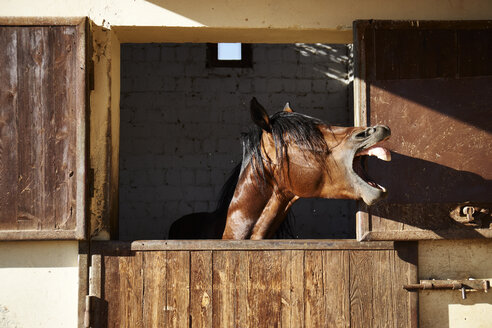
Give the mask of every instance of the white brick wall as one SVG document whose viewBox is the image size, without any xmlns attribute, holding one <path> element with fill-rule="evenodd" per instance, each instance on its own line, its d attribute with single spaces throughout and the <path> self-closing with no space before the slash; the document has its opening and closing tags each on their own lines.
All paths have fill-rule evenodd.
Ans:
<svg viewBox="0 0 492 328">
<path fill-rule="evenodd" d="M 141 239 L 166 238 L 168 228 L 175 219 L 192 212 L 213 210 L 220 189 L 232 169 L 241 159 L 240 133 L 246 131 L 250 122 L 248 104 L 255 95 L 271 114 L 282 109 L 287 100 L 295 110 L 320 118 L 333 124 L 352 125 L 350 57 L 351 47 L 342 45 L 309 45 L 301 44 L 275 45 L 253 44 L 253 68 L 206 68 L 206 44 L 128 44 L 122 46 L 122 56 L 120 174 L 120 239 Z M 354 238 L 354 202 L 327 200 L 304 200 L 294 206 L 296 232 L 300 238 Z"/>
</svg>

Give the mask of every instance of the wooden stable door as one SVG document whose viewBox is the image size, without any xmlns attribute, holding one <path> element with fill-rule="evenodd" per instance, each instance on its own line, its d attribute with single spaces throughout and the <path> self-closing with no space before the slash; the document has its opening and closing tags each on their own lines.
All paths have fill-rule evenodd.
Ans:
<svg viewBox="0 0 492 328">
<path fill-rule="evenodd" d="M 429 22 L 421 21 L 359 21 L 354 23 L 355 43 L 356 79 L 354 89 L 357 118 L 359 125 L 386 124 L 392 129 L 391 139 L 386 143 L 392 152 L 392 162 L 383 162 L 370 159 L 366 162 L 370 177 L 388 189 L 389 194 L 386 200 L 369 208 L 362 206 L 358 216 L 358 239 L 363 240 L 412 240 L 450 238 L 492 238 L 491 219 L 492 201 L 492 21 Z"/>
<path fill-rule="evenodd" d="M 5 18 L 0 21 L 0 240 L 45 239 L 83 239 L 85 235 L 85 172 L 86 150 L 85 144 L 86 132 L 86 31 L 87 23 L 85 18 L 47 20 L 37 19 Z"/>
<path fill-rule="evenodd" d="M 92 265 L 89 327 L 226 327 L 362 327 L 417 327 L 417 294 L 407 292 L 401 285 L 417 281 L 416 248 L 411 243 L 304 240 L 290 241 L 155 241 L 127 243 L 123 242 L 96 242 L 92 244 Z"/>
</svg>

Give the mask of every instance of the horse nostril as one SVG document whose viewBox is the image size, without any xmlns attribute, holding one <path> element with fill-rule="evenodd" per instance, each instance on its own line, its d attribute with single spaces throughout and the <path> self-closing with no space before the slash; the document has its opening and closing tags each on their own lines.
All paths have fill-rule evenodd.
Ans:
<svg viewBox="0 0 492 328">
<path fill-rule="evenodd" d="M 369 136 L 373 134 L 376 130 L 375 128 L 371 127 L 369 128 L 367 128 L 365 132 L 367 137 L 368 136 Z"/>
</svg>

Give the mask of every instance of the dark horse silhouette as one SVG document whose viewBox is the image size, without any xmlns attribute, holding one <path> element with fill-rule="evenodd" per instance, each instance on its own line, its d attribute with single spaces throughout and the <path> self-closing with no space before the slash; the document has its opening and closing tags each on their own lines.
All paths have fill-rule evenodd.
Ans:
<svg viewBox="0 0 492 328">
<path fill-rule="evenodd" d="M 361 156 L 375 156 L 383 160 L 390 160 L 390 152 L 379 145 L 392 134 L 387 126 L 363 127 L 338 127 L 328 125 L 318 119 L 294 112 L 288 104 L 279 112 L 270 117 L 254 97 L 250 105 L 251 116 L 255 125 L 251 127 L 248 133 L 243 135 L 243 161 L 235 170 L 226 186 L 216 211 L 184 216 L 172 224 L 169 233 L 169 239 L 196 238 L 251 239 L 271 238 L 286 217 L 292 204 L 300 198 L 315 198 L 360 199 L 369 205 L 373 204 L 383 198 L 386 194 L 385 188 L 370 180 L 361 165 Z M 235 183 L 235 187 L 232 193 L 232 187 Z"/>
</svg>

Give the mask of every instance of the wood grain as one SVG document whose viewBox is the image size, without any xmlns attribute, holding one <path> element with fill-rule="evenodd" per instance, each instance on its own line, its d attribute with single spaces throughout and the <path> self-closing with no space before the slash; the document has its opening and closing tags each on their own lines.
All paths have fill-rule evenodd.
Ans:
<svg viewBox="0 0 492 328">
<path fill-rule="evenodd" d="M 0 153 L 0 238 L 9 240 L 38 239 L 83 239 L 85 235 L 85 130 L 85 44 L 86 40 L 85 29 L 86 19 L 72 20 L 74 25 L 28 26 L 24 24 L 0 26 L 0 46 L 4 50 L 0 58 Z M 13 22 L 5 21 L 7 25 Z"/>
<path fill-rule="evenodd" d="M 167 251 L 167 273 L 166 294 L 167 300 L 165 308 L 166 314 L 166 327 L 180 327 L 187 328 L 189 325 L 189 314 L 190 308 L 189 304 L 190 298 L 190 253 L 186 251 Z"/>
<path fill-rule="evenodd" d="M 213 295 L 212 290 L 212 251 L 194 251 L 190 253 L 191 259 L 190 294 L 190 313 L 191 327 L 199 327 L 201 328 L 212 327 L 212 299 Z"/>
<path fill-rule="evenodd" d="M 93 322 L 110 327 L 345 327 L 416 327 L 417 305 L 414 297 L 401 288 L 402 284 L 416 282 L 416 243 L 398 243 L 398 249 L 370 249 L 364 245 L 364 249 L 298 250 L 262 250 L 255 248 L 251 250 L 147 251 L 131 251 L 130 243 L 114 242 L 114 246 L 104 250 L 105 242 L 93 247 L 95 271 L 100 268 L 101 285 L 92 284 L 92 288 L 101 289 L 103 302 L 96 308 L 99 312 L 93 315 Z"/>
<path fill-rule="evenodd" d="M 143 327 L 151 327 L 155 326 L 160 327 L 164 326 L 166 322 L 166 317 L 167 311 L 165 311 L 166 301 L 167 262 L 167 255 L 165 251 L 158 251 L 154 252 L 142 252 L 143 256 Z"/>
</svg>

